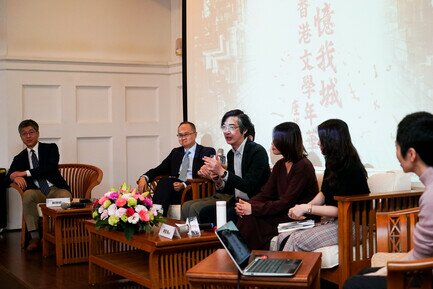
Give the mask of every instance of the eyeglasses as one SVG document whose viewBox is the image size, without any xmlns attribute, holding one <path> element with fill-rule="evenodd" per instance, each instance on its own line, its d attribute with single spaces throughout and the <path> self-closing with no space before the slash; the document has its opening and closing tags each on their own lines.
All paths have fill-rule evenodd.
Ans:
<svg viewBox="0 0 433 289">
<path fill-rule="evenodd" d="M 187 137 L 196 133 L 197 132 L 190 132 L 186 133 L 183 133 L 185 134 L 179 133 L 178 132 L 177 137 L 180 138 Z"/>
<path fill-rule="evenodd" d="M 236 126 L 232 124 L 226 125 L 225 124 L 221 126 L 221 130 L 224 132 L 226 131 L 233 132 L 240 126 Z"/>
<path fill-rule="evenodd" d="M 24 137 L 25 136 L 32 136 L 36 134 L 37 132 L 33 130 L 32 131 L 26 132 L 22 132 L 21 131 L 20 136 Z"/>
</svg>

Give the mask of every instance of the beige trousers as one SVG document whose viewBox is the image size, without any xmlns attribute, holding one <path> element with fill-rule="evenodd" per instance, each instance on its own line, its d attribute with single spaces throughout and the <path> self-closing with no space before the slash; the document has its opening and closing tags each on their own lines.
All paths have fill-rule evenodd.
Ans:
<svg viewBox="0 0 433 289">
<path fill-rule="evenodd" d="M 70 192 L 64 189 L 60 189 L 54 186 L 52 186 L 47 196 L 44 195 L 39 189 L 35 190 L 36 189 L 30 189 L 25 191 L 22 199 L 23 211 L 23 215 L 26 223 L 27 229 L 30 232 L 38 229 L 38 223 L 39 217 L 37 209 L 37 203 L 46 203 L 46 198 L 71 198 L 72 196 Z"/>
</svg>

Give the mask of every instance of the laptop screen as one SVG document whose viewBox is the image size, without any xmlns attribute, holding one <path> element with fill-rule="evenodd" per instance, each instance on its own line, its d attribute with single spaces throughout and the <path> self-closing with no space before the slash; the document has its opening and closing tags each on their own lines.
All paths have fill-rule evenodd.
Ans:
<svg viewBox="0 0 433 289">
<path fill-rule="evenodd" d="M 216 233 L 221 241 L 240 268 L 244 269 L 248 264 L 249 259 L 251 252 L 243 238 L 241 236 L 239 231 L 236 227 L 233 222 L 230 221 L 223 226 L 217 229 Z"/>
</svg>

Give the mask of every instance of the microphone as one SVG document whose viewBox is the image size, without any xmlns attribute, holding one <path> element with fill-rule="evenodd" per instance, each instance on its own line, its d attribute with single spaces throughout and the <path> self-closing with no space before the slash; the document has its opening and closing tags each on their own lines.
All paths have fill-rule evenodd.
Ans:
<svg viewBox="0 0 433 289">
<path fill-rule="evenodd" d="M 67 203 L 63 202 L 62 204 L 61 202 L 61 208 L 65 210 L 71 208 L 84 208 L 86 207 L 86 203 L 79 202 L 75 202 Z"/>
<path fill-rule="evenodd" d="M 226 163 L 226 156 L 224 154 L 224 150 L 221 148 L 220 147 L 217 151 L 217 159 L 222 163 L 220 164 L 225 165 Z"/>
<path fill-rule="evenodd" d="M 207 230 L 214 229 L 215 225 L 212 223 L 203 223 L 199 224 L 200 231 L 201 230 Z"/>
</svg>

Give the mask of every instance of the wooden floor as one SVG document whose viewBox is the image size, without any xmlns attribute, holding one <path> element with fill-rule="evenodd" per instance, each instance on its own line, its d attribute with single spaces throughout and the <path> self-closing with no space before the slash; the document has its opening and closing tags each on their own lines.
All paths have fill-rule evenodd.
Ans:
<svg viewBox="0 0 433 289">
<path fill-rule="evenodd" d="M 87 263 L 70 265 L 65 265 L 58 268 L 55 264 L 55 259 L 53 255 L 47 258 L 42 258 L 42 252 L 27 253 L 20 248 L 20 231 L 5 231 L 0 234 L 0 289 L 27 289 L 31 288 L 38 289 L 69 289 L 90 288 L 99 289 L 97 288 L 112 289 L 116 288 L 123 289 L 137 289 L 146 288 L 126 280 L 93 286 L 88 285 L 88 267 Z M 332 284 L 322 282 L 321 289 L 332 289 L 339 288 Z"/>
<path fill-rule="evenodd" d="M 132 282 L 122 281 L 95 286 L 88 285 L 88 263 L 64 265 L 58 268 L 55 264 L 55 259 L 53 255 L 47 258 L 42 258 L 42 252 L 27 253 L 20 248 L 20 231 L 7 231 L 0 234 L 0 288 L 11 289 L 31 288 L 40 289 L 53 289 L 57 288 L 62 289 L 95 288 L 113 289 L 115 288 L 128 289 L 145 288 Z"/>
</svg>

